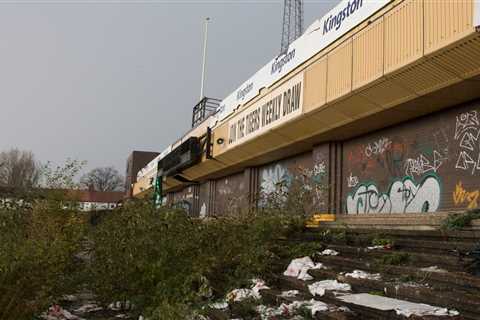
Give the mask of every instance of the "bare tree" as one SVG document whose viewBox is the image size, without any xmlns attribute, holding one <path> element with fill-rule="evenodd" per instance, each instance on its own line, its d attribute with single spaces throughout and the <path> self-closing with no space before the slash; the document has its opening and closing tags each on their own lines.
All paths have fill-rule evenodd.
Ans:
<svg viewBox="0 0 480 320">
<path fill-rule="evenodd" d="M 101 168 L 96 168 L 81 177 L 80 182 L 82 186 L 89 188 L 93 187 L 97 191 L 123 191 L 124 183 L 124 179 L 122 175 L 115 168 L 111 167 L 105 167 Z"/>
<path fill-rule="evenodd" d="M 35 159 L 34 154 L 30 151 L 22 151 L 15 148 L 8 151 L 0 152 L 0 186 L 26 189 L 34 187 L 38 185 L 41 173 L 41 166 Z"/>
</svg>

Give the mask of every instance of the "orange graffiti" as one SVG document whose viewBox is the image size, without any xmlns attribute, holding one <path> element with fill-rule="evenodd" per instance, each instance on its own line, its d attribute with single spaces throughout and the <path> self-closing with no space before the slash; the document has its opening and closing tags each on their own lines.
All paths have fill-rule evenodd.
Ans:
<svg viewBox="0 0 480 320">
<path fill-rule="evenodd" d="M 456 186 L 455 190 L 453 193 L 453 199 L 456 206 L 461 205 L 467 203 L 468 205 L 468 209 L 473 209 L 478 207 L 478 199 L 480 195 L 480 191 L 478 190 L 470 192 L 466 191 L 463 186 L 462 182 L 458 182 Z"/>
</svg>

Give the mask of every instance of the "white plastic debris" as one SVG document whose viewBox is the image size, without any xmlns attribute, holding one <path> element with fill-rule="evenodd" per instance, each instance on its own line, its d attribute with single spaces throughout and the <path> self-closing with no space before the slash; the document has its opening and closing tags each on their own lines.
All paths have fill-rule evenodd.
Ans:
<svg viewBox="0 0 480 320">
<path fill-rule="evenodd" d="M 428 267 L 422 268 L 420 270 L 424 272 L 431 272 L 444 273 L 448 271 L 443 269 L 442 269 L 437 266 L 432 266 Z"/>
<path fill-rule="evenodd" d="M 328 289 L 328 291 L 341 292 L 347 292 L 351 290 L 351 286 L 348 284 L 344 283 L 340 283 L 336 280 L 325 280 L 317 282 L 316 282 L 308 286 L 310 293 L 314 296 L 323 296 Z"/>
<path fill-rule="evenodd" d="M 209 306 L 214 309 L 223 310 L 228 308 L 228 303 L 225 301 L 218 301 L 220 302 L 211 303 Z"/>
<path fill-rule="evenodd" d="M 292 260 L 286 270 L 283 274 L 286 276 L 294 277 L 299 279 L 305 281 L 313 280 L 313 277 L 308 274 L 308 271 L 314 269 L 325 269 L 325 266 L 321 263 L 314 263 L 309 256 Z"/>
<path fill-rule="evenodd" d="M 329 310 L 333 309 L 323 302 L 312 299 L 312 300 L 299 301 L 295 301 L 289 304 L 283 303 L 277 308 L 268 307 L 261 305 L 256 308 L 260 315 L 263 320 L 267 320 L 273 317 L 278 316 L 282 316 L 287 317 L 294 316 L 298 309 L 304 307 L 310 310 L 313 318 L 317 312 L 329 311 Z M 298 319 L 304 319 L 299 317 Z"/>
<path fill-rule="evenodd" d="M 74 302 L 78 300 L 78 297 L 75 295 L 66 295 L 62 296 L 62 298 L 63 301 Z"/>
<path fill-rule="evenodd" d="M 266 284 L 264 280 L 260 279 L 252 279 L 253 287 L 251 288 L 253 292 L 259 296 L 260 296 L 260 290 L 263 290 L 270 289 Z"/>
<path fill-rule="evenodd" d="M 367 247 L 367 250 L 376 250 L 383 249 L 386 247 L 379 245 L 375 245 L 377 246 L 373 246 Z"/>
<path fill-rule="evenodd" d="M 289 298 L 297 296 L 299 293 L 299 291 L 297 290 L 289 290 L 287 291 L 283 291 L 280 295 L 280 297 Z"/>
<path fill-rule="evenodd" d="M 329 256 L 337 256 L 339 253 L 337 251 L 330 249 L 326 249 L 319 253 L 320 255 Z"/>
<path fill-rule="evenodd" d="M 52 305 L 48 310 L 46 314 L 42 315 L 42 318 L 46 320 L 85 320 L 77 316 L 62 308 L 61 306 L 57 305 Z"/>
<path fill-rule="evenodd" d="M 456 316 L 460 314 L 457 311 L 425 304 L 417 303 L 380 296 L 363 293 L 357 294 L 345 295 L 337 298 L 345 302 L 368 307 L 379 310 L 386 311 L 394 310 L 398 315 L 402 315 L 408 318 L 413 315 L 418 316 Z"/>
<path fill-rule="evenodd" d="M 254 279 L 252 280 L 253 286 L 249 289 L 245 288 L 241 289 L 235 289 L 228 293 L 226 297 L 227 300 L 230 301 L 238 302 L 244 300 L 248 298 L 260 299 L 261 297 L 260 290 L 270 289 L 269 288 L 262 279 Z"/>
<path fill-rule="evenodd" d="M 93 303 L 90 303 L 83 305 L 78 308 L 73 312 L 77 313 L 82 313 L 80 314 L 95 312 L 103 310 L 103 308 Z"/>
<path fill-rule="evenodd" d="M 226 295 L 227 300 L 237 302 L 242 301 L 246 299 L 251 297 L 256 299 L 260 299 L 254 293 L 251 289 L 235 289 L 230 292 Z"/>
<path fill-rule="evenodd" d="M 360 270 L 354 270 L 354 271 L 350 273 L 346 273 L 345 276 L 353 278 L 362 279 L 377 280 L 381 280 L 381 276 L 379 273 L 373 274 Z"/>
</svg>

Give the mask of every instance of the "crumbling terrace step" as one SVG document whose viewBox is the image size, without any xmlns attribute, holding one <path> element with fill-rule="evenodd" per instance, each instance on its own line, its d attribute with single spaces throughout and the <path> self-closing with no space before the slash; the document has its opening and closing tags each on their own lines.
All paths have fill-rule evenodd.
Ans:
<svg viewBox="0 0 480 320">
<path fill-rule="evenodd" d="M 312 299 L 312 296 L 308 293 L 300 292 L 298 296 L 292 297 L 280 297 L 281 291 L 279 290 L 271 289 L 261 290 L 262 300 L 268 305 L 277 307 L 284 303 L 288 304 L 295 301 L 303 301 Z M 315 320 L 354 320 L 359 318 L 355 313 L 351 312 L 330 311 L 326 312 L 316 313 Z M 339 305 L 332 302 L 328 305 L 333 305 L 339 307 Z"/>
<path fill-rule="evenodd" d="M 410 250 L 398 250 L 397 248 L 389 249 L 378 249 L 370 250 L 364 247 L 358 247 L 354 246 L 330 244 L 327 247 L 336 251 L 340 252 L 341 255 L 345 257 L 373 259 L 377 259 L 389 254 L 395 253 L 398 254 L 408 254 L 411 259 L 412 263 L 426 267 L 434 265 L 445 268 L 452 271 L 462 271 L 472 263 L 473 259 L 460 256 L 449 255 L 441 254 L 443 255 L 419 252 L 413 252 Z"/>
<path fill-rule="evenodd" d="M 358 269 L 370 272 L 400 276 L 411 276 L 415 278 L 423 277 L 428 279 L 429 283 L 435 286 L 451 288 L 464 292 L 470 292 L 474 294 L 478 294 L 480 287 L 480 278 L 461 272 L 426 272 L 414 267 L 406 266 L 381 265 L 360 259 L 354 259 L 336 256 L 322 256 L 317 259 L 328 267 L 341 270 L 349 271 L 353 269 Z"/>
<path fill-rule="evenodd" d="M 405 238 L 414 239 L 450 241 L 467 242 L 477 242 L 480 238 L 480 230 L 452 230 L 448 231 L 440 230 L 412 230 L 382 229 L 357 228 L 353 229 L 338 227 L 328 227 L 333 232 L 339 232 L 344 231 L 350 235 L 365 235 L 369 236 L 374 235 L 386 235 L 393 238 Z M 314 233 L 321 233 L 323 229 L 310 229 L 307 231 Z"/>
<path fill-rule="evenodd" d="M 383 274 L 381 280 L 363 279 L 354 278 L 343 275 L 336 274 L 331 270 L 318 269 L 308 271 L 315 279 L 314 281 L 329 279 L 336 279 L 340 282 L 350 284 L 352 288 L 353 292 L 382 292 L 388 297 L 420 303 L 423 303 L 456 309 L 463 315 L 469 319 L 480 319 L 480 295 L 473 295 L 469 293 L 452 290 L 437 290 L 433 288 L 422 286 L 414 286 L 399 282 L 394 279 L 385 278 Z"/>
<path fill-rule="evenodd" d="M 405 285 L 385 282 L 380 280 L 360 279 L 343 276 L 336 278 L 341 282 L 350 284 L 354 292 L 377 291 L 384 292 L 385 296 L 408 301 L 446 307 L 450 309 L 455 309 L 461 313 L 467 319 L 480 319 L 480 296 L 453 290 L 437 290 L 427 287 Z"/>
<path fill-rule="evenodd" d="M 347 307 L 354 312 L 358 316 L 354 319 L 367 320 L 403 320 L 407 319 L 406 317 L 397 315 L 394 311 L 384 311 L 358 305 L 347 303 L 337 299 L 333 293 L 327 292 L 323 297 L 312 297 L 308 290 L 308 285 L 315 281 L 309 281 L 305 282 L 291 277 L 282 276 L 281 279 L 284 288 L 299 290 L 301 292 L 305 295 L 320 301 L 330 304 Z M 455 317 L 448 317 L 430 316 L 428 317 L 419 317 L 415 318 L 424 320 L 428 319 L 435 320 L 440 319 L 444 320 L 446 319 L 450 320 L 471 319 L 478 319 L 478 317 L 468 318 L 464 318 L 463 316 Z M 359 288 L 352 288 L 352 293 L 359 293 L 366 291 L 355 291 Z M 396 298 L 401 299 L 398 295 Z M 411 316 L 409 319 L 413 319 Z"/>
<path fill-rule="evenodd" d="M 393 240 L 396 247 L 402 249 L 408 249 L 409 251 L 429 253 L 447 254 L 454 256 L 459 254 L 464 254 L 472 250 L 476 246 L 475 242 L 456 241 L 443 239 L 429 240 L 414 238 L 409 238 L 405 237 L 397 238 L 386 235 L 385 237 Z M 363 247 L 372 246 L 372 239 L 374 239 L 371 234 L 369 235 L 364 234 L 356 235 L 350 234 L 343 238 L 331 239 L 327 241 L 318 233 L 302 233 L 294 236 L 289 240 L 293 242 L 314 242 L 312 241 L 329 244 L 365 246 Z"/>
</svg>

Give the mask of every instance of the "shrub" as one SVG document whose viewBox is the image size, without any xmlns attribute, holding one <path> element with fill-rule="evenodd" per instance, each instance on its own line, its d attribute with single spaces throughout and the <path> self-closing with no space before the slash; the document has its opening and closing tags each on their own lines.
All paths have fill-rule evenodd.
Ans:
<svg viewBox="0 0 480 320">
<path fill-rule="evenodd" d="M 190 311 L 208 301 L 223 297 L 229 290 L 246 285 L 251 278 L 261 277 L 267 280 L 272 273 L 281 249 L 278 240 L 286 238 L 290 232 L 297 230 L 301 220 L 279 213 L 275 215 L 249 214 L 202 221 L 190 218 L 182 211 L 168 208 L 154 209 L 150 203 L 133 202 L 106 217 L 93 229 L 92 238 L 95 244 L 95 253 L 90 269 L 92 289 L 105 303 L 117 300 L 130 300 L 149 315 L 151 319 L 161 319 L 157 314 L 181 312 L 187 305 Z"/>
<path fill-rule="evenodd" d="M 472 220 L 479 219 L 480 219 L 480 209 L 474 209 L 461 214 L 454 214 L 450 215 L 442 222 L 441 227 L 442 230 L 459 230 L 466 227 L 471 225 Z"/>
<path fill-rule="evenodd" d="M 45 309 L 49 303 L 68 293 L 76 284 L 79 261 L 74 256 L 80 251 L 81 241 L 83 234 L 83 222 L 81 218 L 70 212 L 52 209 L 47 206 L 38 204 L 34 206 L 32 210 L 6 210 L 0 211 L 0 280 L 0 319 L 31 319 L 33 315 Z"/>
</svg>

